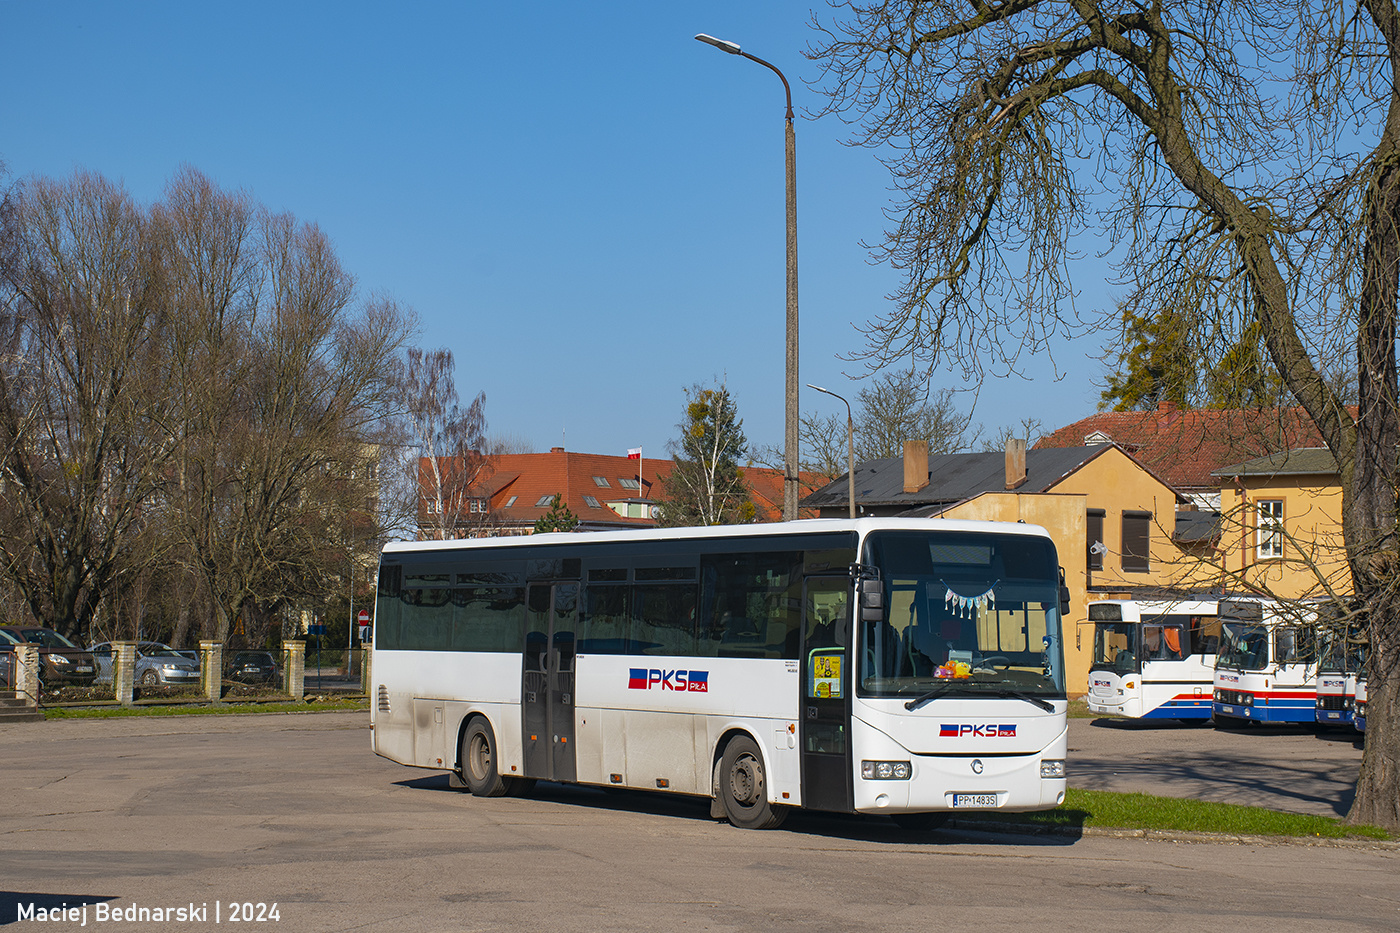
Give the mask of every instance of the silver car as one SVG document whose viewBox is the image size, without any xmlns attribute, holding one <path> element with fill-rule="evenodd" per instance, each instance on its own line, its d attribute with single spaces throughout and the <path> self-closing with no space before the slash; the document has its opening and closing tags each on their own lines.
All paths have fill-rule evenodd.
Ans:
<svg viewBox="0 0 1400 933">
<path fill-rule="evenodd" d="M 200 680 L 200 662 L 192 659 L 167 645 L 157 642 L 139 642 L 137 646 L 134 676 L 136 683 L 146 686 L 167 685 L 197 685 Z M 98 669 L 97 683 L 111 683 L 113 679 L 113 656 L 111 642 L 95 644 L 89 649 L 96 661 Z"/>
</svg>

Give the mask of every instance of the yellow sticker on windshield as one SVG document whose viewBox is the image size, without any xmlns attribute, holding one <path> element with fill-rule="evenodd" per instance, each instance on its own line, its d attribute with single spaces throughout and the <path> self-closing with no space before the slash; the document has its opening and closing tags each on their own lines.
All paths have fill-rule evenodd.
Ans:
<svg viewBox="0 0 1400 933">
<path fill-rule="evenodd" d="M 838 698 L 842 697 L 841 676 L 842 655 L 837 654 L 815 655 L 811 657 L 811 695 L 820 698 Z"/>
</svg>

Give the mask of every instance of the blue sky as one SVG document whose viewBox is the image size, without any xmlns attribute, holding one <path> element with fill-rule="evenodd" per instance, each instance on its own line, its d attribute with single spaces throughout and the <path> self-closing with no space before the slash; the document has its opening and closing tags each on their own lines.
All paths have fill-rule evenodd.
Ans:
<svg viewBox="0 0 1400 933">
<path fill-rule="evenodd" d="M 800 54 L 811 38 L 807 4 L 770 2 L 458 3 L 124 3 L 0 0 L 6 47 L 0 58 L 0 155 L 14 176 L 65 176 L 82 167 L 122 181 L 138 200 L 152 201 L 182 163 L 326 230 L 363 293 L 388 294 L 417 311 L 423 347 L 452 349 L 462 396 L 485 390 L 490 431 L 531 445 L 619 455 L 636 445 L 660 457 L 680 420 L 684 386 L 726 379 L 753 445 L 782 443 L 784 326 L 783 101 L 781 83 L 766 69 L 692 40 L 698 31 L 732 40 L 787 72 L 799 110 L 821 102 L 803 83 L 817 72 Z M 825 385 L 854 399 L 861 367 L 837 358 L 862 344 L 855 326 L 885 311 L 896 273 L 872 264 L 862 243 L 880 240 L 890 180 L 872 152 L 840 145 L 847 134 L 839 120 L 798 117 L 797 148 L 802 381 Z M 1031 380 L 991 380 L 982 386 L 974 418 L 990 430 L 1036 417 L 1047 431 L 1092 413 L 1102 377 L 1098 343 L 1082 341 L 1056 351 L 1062 379 L 1038 361 Z M 803 388 L 802 409 L 836 413 L 840 403 Z M 933 386 L 967 388 L 949 372 Z"/>
</svg>

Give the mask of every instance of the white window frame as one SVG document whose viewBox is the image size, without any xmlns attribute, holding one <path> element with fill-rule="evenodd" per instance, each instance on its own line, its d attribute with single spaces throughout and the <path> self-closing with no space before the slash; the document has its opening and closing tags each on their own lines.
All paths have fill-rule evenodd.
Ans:
<svg viewBox="0 0 1400 933">
<path fill-rule="evenodd" d="M 1284 558 L 1284 540 L 1285 503 L 1283 499 L 1258 499 L 1255 503 L 1256 527 L 1256 560 L 1275 560 Z"/>
</svg>

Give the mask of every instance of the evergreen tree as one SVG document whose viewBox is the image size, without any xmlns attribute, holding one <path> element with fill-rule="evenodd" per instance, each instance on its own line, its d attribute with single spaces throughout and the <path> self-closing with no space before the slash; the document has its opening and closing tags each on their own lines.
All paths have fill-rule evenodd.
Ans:
<svg viewBox="0 0 1400 933">
<path fill-rule="evenodd" d="M 552 500 L 549 511 L 537 519 L 533 529 L 535 533 L 544 533 L 556 531 L 563 532 L 573 531 L 579 523 L 579 519 L 568 507 L 564 502 L 562 496 L 556 494 Z"/>
</svg>

